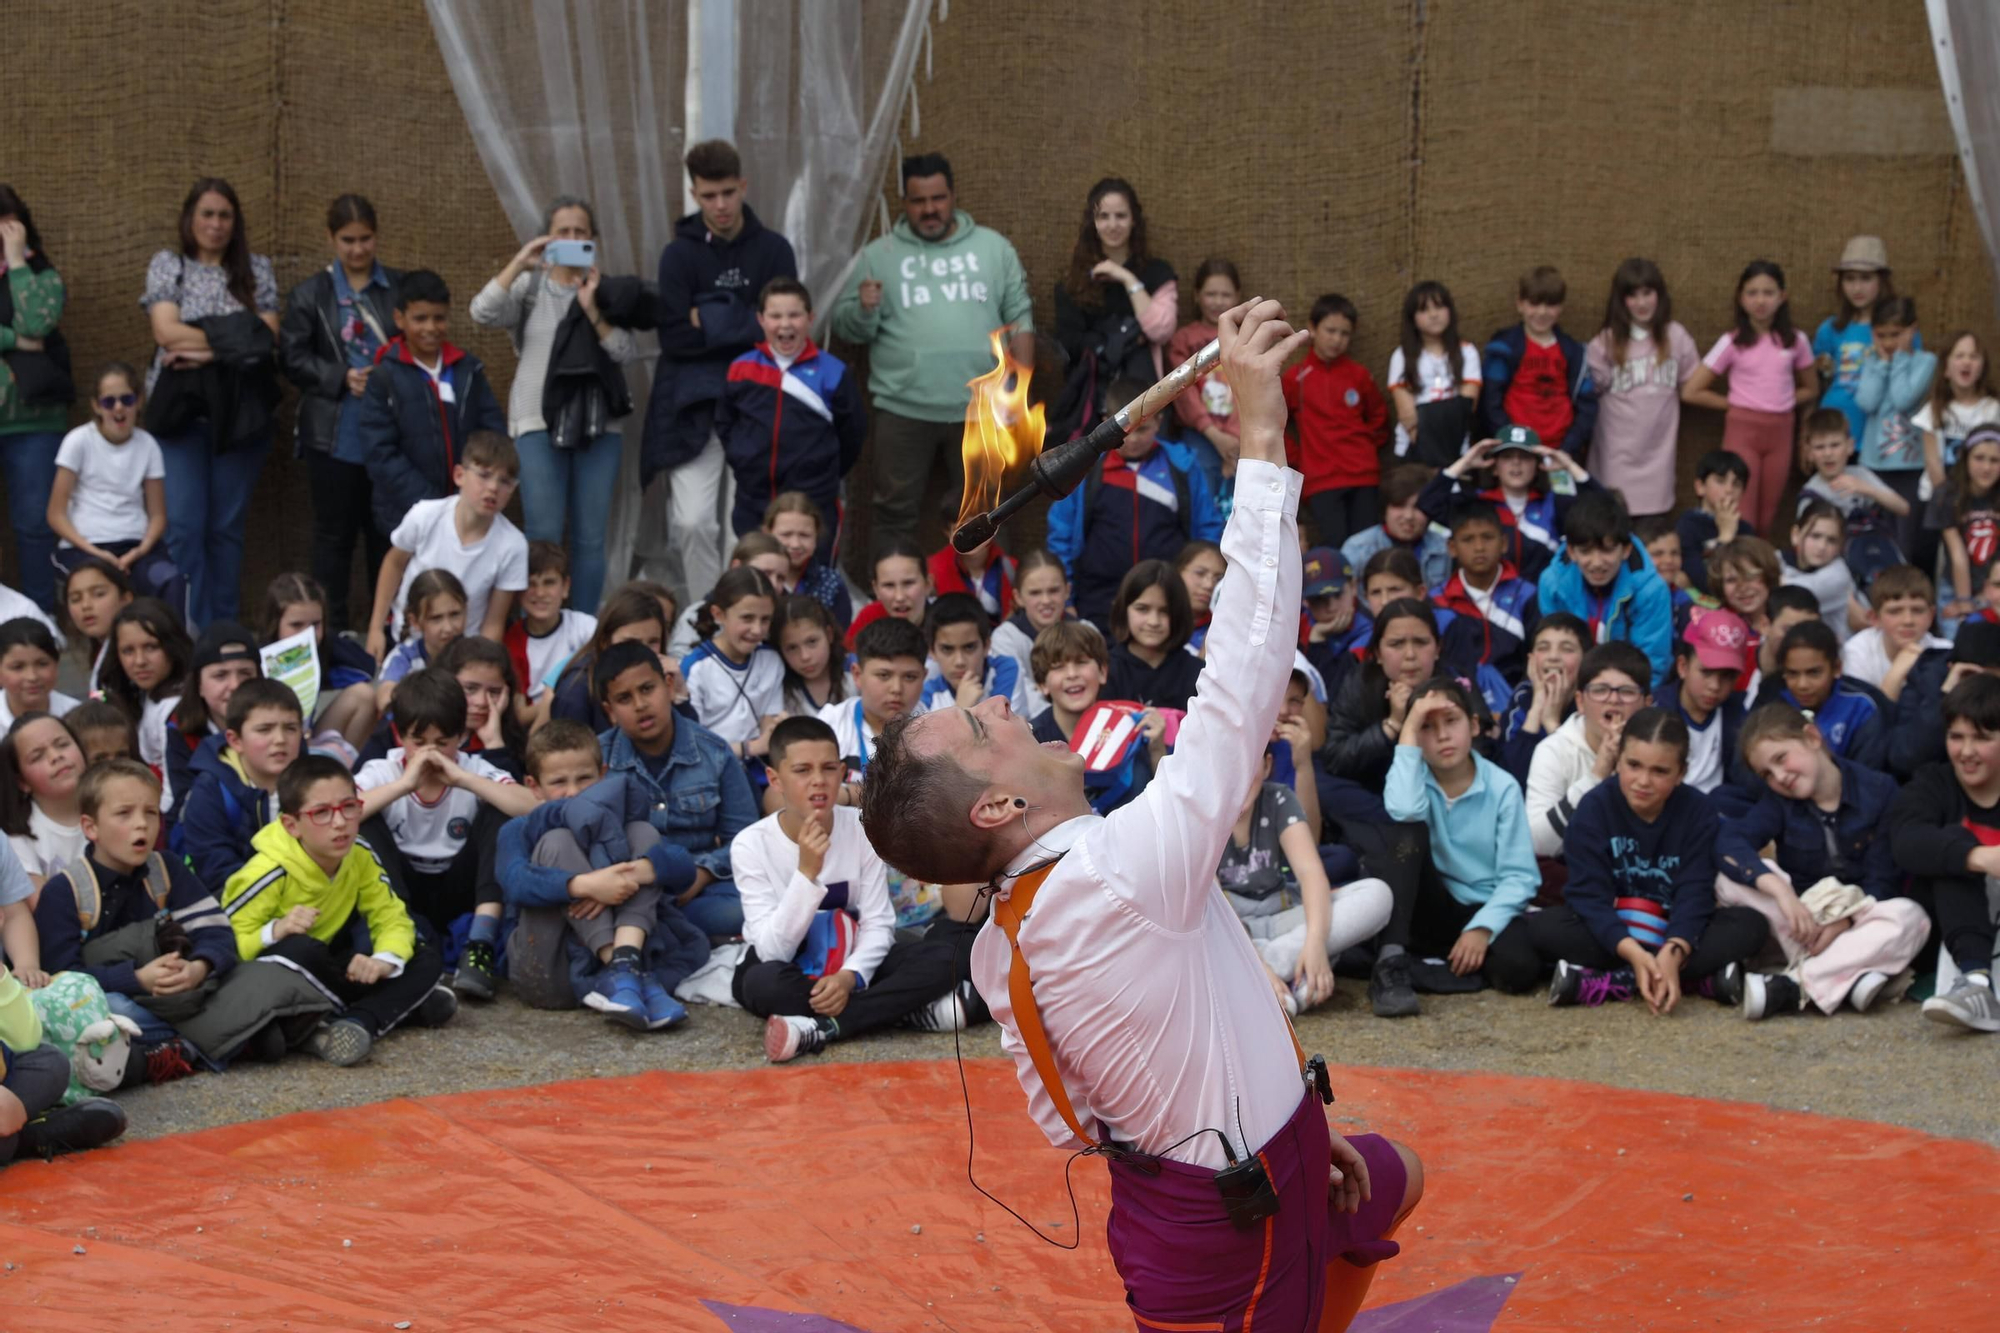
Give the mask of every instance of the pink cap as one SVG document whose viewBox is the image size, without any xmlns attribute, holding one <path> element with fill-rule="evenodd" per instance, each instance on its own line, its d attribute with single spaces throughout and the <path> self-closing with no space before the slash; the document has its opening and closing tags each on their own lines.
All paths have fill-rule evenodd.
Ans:
<svg viewBox="0 0 2000 1333">
<path fill-rule="evenodd" d="M 1701 614 L 1691 621 L 1682 636 L 1683 641 L 1693 646 L 1697 658 L 1703 667 L 1714 670 L 1728 670 L 1740 673 L 1745 667 L 1750 635 L 1745 622 L 1734 612 L 1724 609 L 1715 609 Z"/>
</svg>

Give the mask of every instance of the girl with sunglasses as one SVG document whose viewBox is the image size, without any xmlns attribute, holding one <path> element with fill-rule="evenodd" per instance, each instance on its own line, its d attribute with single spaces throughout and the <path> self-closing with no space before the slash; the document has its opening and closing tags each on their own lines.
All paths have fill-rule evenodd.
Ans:
<svg viewBox="0 0 2000 1333">
<path fill-rule="evenodd" d="M 187 582 L 170 558 L 164 542 L 167 525 L 163 455 L 157 439 L 139 425 L 143 396 L 137 371 L 123 362 L 111 362 L 99 369 L 91 397 L 92 421 L 67 433 L 57 451 L 55 476 L 47 503 L 46 520 L 60 541 L 52 559 L 66 580 L 86 557 L 104 561 L 125 572 L 141 595 L 160 598 L 185 618 L 187 610 Z"/>
</svg>

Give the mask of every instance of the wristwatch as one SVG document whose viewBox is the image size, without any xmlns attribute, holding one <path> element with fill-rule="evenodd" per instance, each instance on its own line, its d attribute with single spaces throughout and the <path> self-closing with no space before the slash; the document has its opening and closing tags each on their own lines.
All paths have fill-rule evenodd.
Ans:
<svg viewBox="0 0 2000 1333">
<path fill-rule="evenodd" d="M 1136 280 L 1127 286 L 1128 293 L 1138 294 L 1146 291 L 1145 285 L 1141 282 Z"/>
</svg>

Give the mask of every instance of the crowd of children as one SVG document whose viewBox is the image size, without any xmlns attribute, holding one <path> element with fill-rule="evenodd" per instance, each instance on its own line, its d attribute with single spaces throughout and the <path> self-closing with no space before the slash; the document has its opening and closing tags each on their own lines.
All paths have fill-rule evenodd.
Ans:
<svg viewBox="0 0 2000 1333">
<path fill-rule="evenodd" d="M 638 1033 L 674 1028 L 691 1001 L 735 1005 L 764 1021 L 766 1055 L 780 1063 L 880 1026 L 953 1031 L 985 1017 L 965 964 L 985 908 L 977 886 L 912 883 L 883 865 L 856 810 L 872 749 L 898 718 L 995 699 L 1083 759 L 1092 807 L 1115 812 L 1169 763 L 1229 571 L 1218 545 L 1234 482 L 1233 402 L 1214 375 L 1135 430 L 1049 513 L 1046 546 L 927 552 L 894 531 L 871 554 L 859 600 L 838 567 L 844 486 L 870 425 L 854 372 L 810 337 L 814 296 L 761 240 L 770 280 L 726 299 L 678 293 L 715 383 L 671 409 L 711 422 L 735 544 L 725 568 L 685 593 L 607 573 L 600 529 L 640 286 L 576 261 L 597 223 L 570 197 L 471 307 L 512 334 L 524 366 L 504 411 L 479 363 L 448 340 L 454 298 L 439 275 L 376 264 L 373 208 L 347 195 L 327 215 L 336 261 L 295 293 L 279 337 L 320 499 L 356 511 L 315 525 L 315 571 L 276 578 L 255 625 L 237 623 L 227 561 L 176 528 L 175 445 L 148 432 L 163 374 L 207 364 L 186 259 L 147 296 L 163 351 L 151 377 L 114 362 L 89 380 L 89 421 L 61 439 L 46 508 L 55 577 L 49 604 L 0 593 L 0 946 L 0 1156 L 91 1146 L 123 1131 L 117 1103 L 55 1088 L 58 1063 L 115 1067 L 111 1089 L 305 1051 L 350 1066 L 403 1024 L 438 1025 L 509 987 L 533 1007 L 585 1006 Z M 1413 285 L 1382 382 L 1348 353 L 1362 313 L 1337 293 L 1313 302 L 1310 349 L 1282 378 L 1310 530 L 1290 691 L 1253 785 L 1215 874 L 1292 1014 L 1327 1001 L 1340 974 L 1364 977 L 1376 1015 L 1417 1014 L 1422 993 L 1547 988 L 1557 1006 L 1635 999 L 1664 1016 L 1691 993 L 1742 1006 L 1745 1017 L 1881 1007 L 1917 989 L 1929 1019 L 1996 1033 L 1992 893 L 2000 868 L 2000 409 L 1975 333 L 1928 352 L 1878 239 L 1855 237 L 1835 267 L 1838 310 L 1808 339 L 1775 262 L 1742 269 L 1734 324 L 1702 356 L 1651 260 L 1621 263 L 1588 343 L 1564 331 L 1565 279 L 1545 265 L 1518 280 L 1518 322 L 1475 345 L 1442 283 Z M 1147 344 L 1108 368 L 1104 402 L 1137 398 L 1171 328 L 1172 270 L 1132 255 L 1127 288 Z M 59 974 L 101 993 L 124 1056 L 44 1047 L 34 1010 Z M 1241 292 L 1233 263 L 1205 261 L 1171 357 L 1197 349 Z M 1694 506 L 1674 508 L 1682 410 L 1724 412 L 1723 444 L 1694 465 Z M 192 277 L 229 279 L 218 307 L 263 305 L 236 250 L 195 245 Z M 706 144 L 689 158 L 697 187 L 736 160 Z M 351 555 L 362 538 L 374 595 L 349 599 Z M 710 246 L 775 234 L 715 231 L 728 210 L 704 200 Z M 3 271 L 30 288 L 41 270 L 13 245 Z"/>
</svg>

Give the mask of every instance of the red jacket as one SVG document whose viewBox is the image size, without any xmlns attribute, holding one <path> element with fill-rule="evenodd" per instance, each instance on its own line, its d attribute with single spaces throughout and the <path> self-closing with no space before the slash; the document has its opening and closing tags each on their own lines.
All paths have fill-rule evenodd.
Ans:
<svg viewBox="0 0 2000 1333">
<path fill-rule="evenodd" d="M 1380 476 L 1379 450 L 1389 436 L 1389 415 L 1386 401 L 1366 369 L 1347 354 L 1328 363 L 1309 351 L 1304 360 L 1283 373 L 1282 388 L 1291 417 L 1286 449 L 1289 463 L 1304 474 L 1304 496 L 1336 488 L 1377 486 Z"/>
<path fill-rule="evenodd" d="M 983 606 L 989 596 L 997 600 L 999 609 L 996 615 L 988 608 L 993 625 L 998 626 L 1012 614 L 1014 605 L 1013 579 L 1015 563 L 997 544 L 992 548 L 979 590 L 972 587 L 959 563 L 958 552 L 948 544 L 930 556 L 928 564 L 935 595 L 956 592 L 967 593 L 979 597 Z"/>
</svg>

